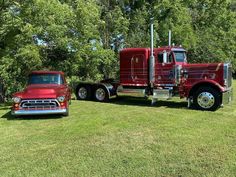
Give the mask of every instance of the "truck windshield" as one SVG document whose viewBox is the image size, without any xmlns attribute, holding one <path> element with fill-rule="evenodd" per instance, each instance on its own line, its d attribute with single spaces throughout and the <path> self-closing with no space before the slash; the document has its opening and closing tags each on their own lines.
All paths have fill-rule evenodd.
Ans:
<svg viewBox="0 0 236 177">
<path fill-rule="evenodd" d="M 28 85 L 29 84 L 62 84 L 64 83 L 62 78 L 60 74 L 31 74 L 29 77 Z"/>
<path fill-rule="evenodd" d="M 174 55 L 175 55 L 176 62 L 186 62 L 186 53 L 183 51 L 174 51 Z"/>
</svg>

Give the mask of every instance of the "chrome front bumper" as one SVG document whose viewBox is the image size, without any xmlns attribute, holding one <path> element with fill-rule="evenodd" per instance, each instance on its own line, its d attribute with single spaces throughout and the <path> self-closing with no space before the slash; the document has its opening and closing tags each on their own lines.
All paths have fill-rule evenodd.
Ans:
<svg viewBox="0 0 236 177">
<path fill-rule="evenodd" d="M 233 99 L 233 89 L 232 88 L 230 89 L 225 92 L 223 92 L 222 97 L 222 104 L 224 105 L 230 103 Z"/>
<path fill-rule="evenodd" d="M 66 109 L 57 109 L 53 110 L 18 110 L 16 111 L 12 110 L 11 113 L 12 115 L 16 116 L 20 115 L 18 116 L 23 115 L 39 115 L 54 114 L 63 114 L 67 113 L 68 110 Z"/>
</svg>

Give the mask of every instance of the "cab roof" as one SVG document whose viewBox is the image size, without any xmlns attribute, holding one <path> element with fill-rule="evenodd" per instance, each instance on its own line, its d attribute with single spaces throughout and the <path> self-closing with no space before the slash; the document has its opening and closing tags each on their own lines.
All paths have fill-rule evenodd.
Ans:
<svg viewBox="0 0 236 177">
<path fill-rule="evenodd" d="M 33 71 L 29 74 L 59 74 L 64 75 L 64 72 L 60 71 L 47 71 L 41 70 L 43 71 Z"/>
<path fill-rule="evenodd" d="M 182 47 L 178 46 L 161 46 L 163 47 L 154 48 L 154 50 L 161 51 L 165 51 L 163 50 L 170 51 L 185 51 L 183 52 L 187 51 Z M 138 51 L 150 51 L 150 48 L 126 48 L 122 50 L 122 52 L 131 51 L 135 51 L 133 52 Z"/>
<path fill-rule="evenodd" d="M 186 51 L 183 47 L 177 46 L 164 46 L 162 47 L 158 47 L 157 50 L 160 51 L 166 50 L 169 51 Z"/>
</svg>

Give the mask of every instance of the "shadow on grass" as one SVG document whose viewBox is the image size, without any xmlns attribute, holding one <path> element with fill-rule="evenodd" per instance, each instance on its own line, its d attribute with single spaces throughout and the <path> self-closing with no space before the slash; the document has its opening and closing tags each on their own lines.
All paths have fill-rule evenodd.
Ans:
<svg viewBox="0 0 236 177">
<path fill-rule="evenodd" d="M 140 106 L 147 107 L 162 107 L 175 108 L 188 109 L 187 106 L 187 102 L 185 101 L 178 102 L 171 100 L 161 100 L 157 101 L 154 105 L 151 104 L 151 100 L 146 99 L 142 98 L 138 98 L 126 96 L 122 96 L 124 97 L 119 97 L 112 99 L 111 99 L 109 103 L 113 104 L 122 105 Z"/>
<path fill-rule="evenodd" d="M 9 107 L 0 107 L 0 110 L 9 110 L 11 108 Z"/>
<path fill-rule="evenodd" d="M 1 117 L 2 118 L 4 118 L 8 120 L 38 120 L 53 119 L 59 119 L 63 117 L 62 115 L 41 115 L 43 116 L 37 115 L 38 116 L 34 115 L 20 116 L 15 116 L 11 115 L 11 111 L 8 112 Z"/>
<path fill-rule="evenodd" d="M 0 103 L 0 110 L 6 110 L 11 108 L 9 107 L 13 104 L 9 102 L 5 102 L 7 103 Z"/>
</svg>

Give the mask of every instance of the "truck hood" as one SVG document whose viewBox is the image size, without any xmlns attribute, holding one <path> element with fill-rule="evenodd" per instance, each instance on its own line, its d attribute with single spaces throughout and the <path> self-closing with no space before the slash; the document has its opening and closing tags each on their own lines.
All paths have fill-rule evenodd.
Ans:
<svg viewBox="0 0 236 177">
<path fill-rule="evenodd" d="M 213 73 L 221 71 L 223 71 L 223 69 L 224 63 L 203 63 L 199 64 L 186 64 L 182 65 L 183 70 L 184 69 L 186 69 L 191 73 L 198 74 L 209 73 Z"/>
<path fill-rule="evenodd" d="M 31 84 L 33 85 L 28 85 L 24 91 L 15 93 L 13 96 L 15 96 L 19 97 L 23 99 L 41 99 L 52 98 L 56 98 L 59 96 L 65 96 L 66 92 L 66 88 L 64 85 L 50 84 Z"/>
<path fill-rule="evenodd" d="M 222 86 L 223 82 L 223 72 L 224 63 L 208 63 L 206 64 L 186 64 L 182 65 L 182 69 L 187 73 L 188 77 L 187 81 L 192 84 L 203 80 L 211 80 L 220 83 Z"/>
</svg>

